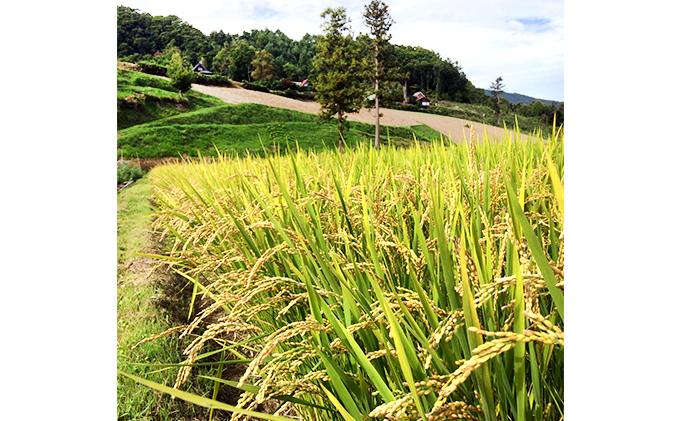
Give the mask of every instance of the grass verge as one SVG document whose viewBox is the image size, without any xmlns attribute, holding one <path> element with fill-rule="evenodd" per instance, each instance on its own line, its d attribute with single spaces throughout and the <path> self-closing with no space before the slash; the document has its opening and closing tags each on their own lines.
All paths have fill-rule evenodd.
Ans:
<svg viewBox="0 0 680 421">
<path fill-rule="evenodd" d="M 147 277 L 156 262 L 152 258 L 136 256 L 128 253 L 152 253 L 156 247 L 153 234 L 150 230 L 151 218 L 151 208 L 149 200 L 151 189 L 147 175 L 134 185 L 118 194 L 118 219 L 117 328 L 117 364 L 119 369 L 163 383 L 172 382 L 178 372 L 178 367 L 143 366 L 148 363 L 177 364 L 183 360 L 181 352 L 187 344 L 187 338 L 180 341 L 176 335 L 170 335 L 134 348 L 142 339 L 155 335 L 178 323 L 185 322 L 187 307 L 184 293 L 180 291 L 183 285 L 167 271 L 158 271 Z M 142 386 L 130 379 L 119 375 L 118 380 L 117 407 L 117 420 L 182 420 L 207 419 L 208 411 L 180 400 L 172 400 L 170 396 Z M 198 379 L 189 386 L 196 393 L 206 389 L 205 381 Z"/>
</svg>

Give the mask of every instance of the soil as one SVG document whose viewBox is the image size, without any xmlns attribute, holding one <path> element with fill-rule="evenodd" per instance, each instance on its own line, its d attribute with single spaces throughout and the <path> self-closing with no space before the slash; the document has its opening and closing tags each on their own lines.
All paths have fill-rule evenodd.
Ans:
<svg viewBox="0 0 680 421">
<path fill-rule="evenodd" d="M 458 143 L 463 140 L 469 139 L 470 132 L 469 125 L 473 125 L 475 130 L 475 138 L 481 138 L 485 130 L 491 139 L 496 138 L 501 139 L 506 134 L 504 129 L 458 118 L 445 116 L 396 110 L 381 108 L 381 114 L 380 123 L 389 126 L 408 126 L 424 124 L 450 137 L 454 142 Z M 298 100 L 262 92 L 249 90 L 239 87 L 222 87 L 193 84 L 192 89 L 199 92 L 216 97 L 229 104 L 248 103 L 256 103 L 283 108 L 291 109 L 312 114 L 318 114 L 321 106 L 315 102 Z M 361 109 L 359 113 L 349 115 L 348 120 L 357 121 L 371 124 L 375 124 L 375 110 Z M 513 133 L 509 131 L 508 135 L 512 137 Z"/>
</svg>

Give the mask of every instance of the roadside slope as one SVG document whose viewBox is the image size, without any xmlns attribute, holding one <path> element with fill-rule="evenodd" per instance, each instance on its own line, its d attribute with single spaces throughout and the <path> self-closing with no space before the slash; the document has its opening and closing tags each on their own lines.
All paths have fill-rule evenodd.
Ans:
<svg viewBox="0 0 680 421">
<path fill-rule="evenodd" d="M 409 126 L 424 124 L 442 133 L 450 136 L 453 141 L 457 143 L 469 137 L 470 129 L 466 126 L 470 124 L 474 125 L 476 133 L 481 136 L 486 130 L 491 139 L 495 138 L 500 139 L 505 135 L 505 129 L 453 117 L 381 108 L 381 124 L 392 126 Z M 256 103 L 295 110 L 312 114 L 318 114 L 320 107 L 318 103 L 297 100 L 263 92 L 248 90 L 241 88 L 235 88 L 208 86 L 193 84 L 192 89 L 202 93 L 216 97 L 229 104 L 248 103 Z M 348 115 L 349 120 L 371 124 L 375 124 L 375 110 L 361 109 L 359 113 Z M 513 136 L 512 131 L 508 131 L 509 136 Z"/>
</svg>

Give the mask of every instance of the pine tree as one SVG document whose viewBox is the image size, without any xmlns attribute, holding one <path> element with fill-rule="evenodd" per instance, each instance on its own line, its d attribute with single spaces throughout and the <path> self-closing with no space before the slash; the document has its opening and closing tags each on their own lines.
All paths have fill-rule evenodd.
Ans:
<svg viewBox="0 0 680 421">
<path fill-rule="evenodd" d="M 383 82 L 404 80 L 405 76 L 397 73 L 398 69 L 398 63 L 393 59 L 395 56 L 391 50 L 389 29 L 394 23 L 388 11 L 388 6 L 380 0 L 373 0 L 365 8 L 363 15 L 364 21 L 369 28 L 372 37 L 370 40 L 373 62 L 372 77 L 374 88 L 370 91 L 375 97 L 375 110 L 376 114 L 374 148 L 379 148 L 380 144 L 380 101 L 383 97 L 385 93 Z"/>
<path fill-rule="evenodd" d="M 498 77 L 490 86 L 490 90 L 495 97 L 496 100 L 494 104 L 494 112 L 497 118 L 497 125 L 500 125 L 501 100 L 501 94 L 504 92 L 503 89 L 505 87 L 502 83 L 502 77 Z"/>
<path fill-rule="evenodd" d="M 320 15 L 325 20 L 322 26 L 324 33 L 317 41 L 317 53 L 314 64 L 319 73 L 314 85 L 317 91 L 316 99 L 322 107 L 319 115 L 322 120 L 328 121 L 334 116 L 338 118 L 339 151 L 343 150 L 343 138 L 347 124 L 345 114 L 359 112 L 366 93 L 362 81 L 365 74 L 366 64 L 359 45 L 353 38 L 345 8 L 341 7 L 336 9 L 328 8 Z"/>
</svg>

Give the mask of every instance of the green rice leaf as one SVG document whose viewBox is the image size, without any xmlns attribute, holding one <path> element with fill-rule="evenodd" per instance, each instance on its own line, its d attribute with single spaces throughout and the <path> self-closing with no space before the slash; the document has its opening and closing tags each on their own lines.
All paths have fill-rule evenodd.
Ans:
<svg viewBox="0 0 680 421">
<path fill-rule="evenodd" d="M 247 410 L 230 405 L 211 399 L 176 389 L 148 380 L 123 372 L 118 369 L 118 373 L 124 376 L 136 381 L 141 384 L 191 403 L 207 408 L 212 408 L 225 410 L 251 416 L 273 421 L 294 421 L 295 419 Z"/>
</svg>

